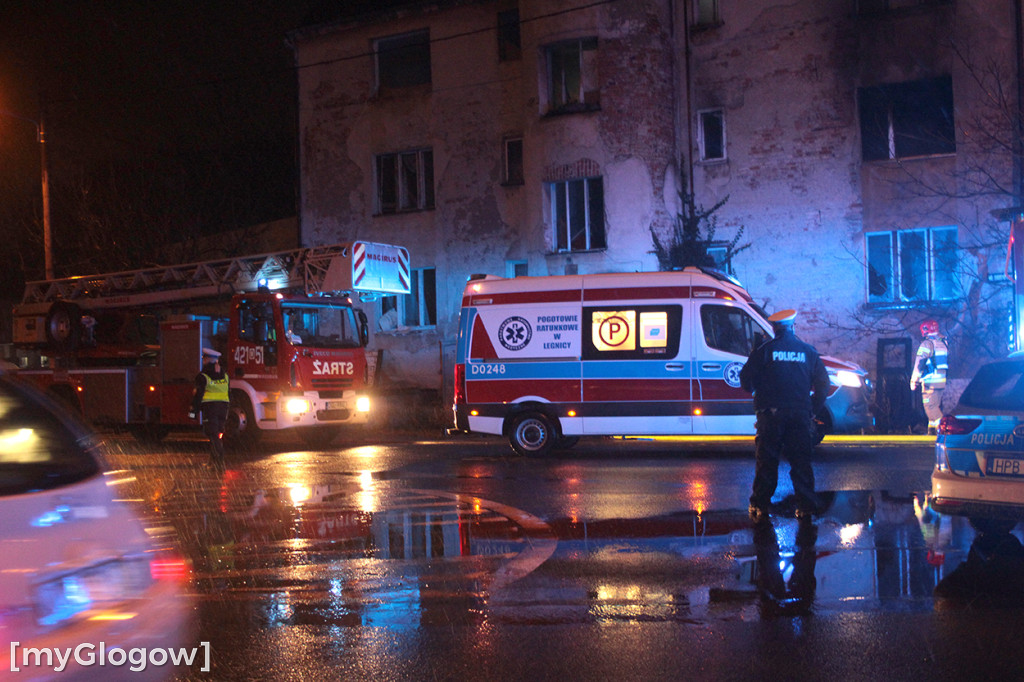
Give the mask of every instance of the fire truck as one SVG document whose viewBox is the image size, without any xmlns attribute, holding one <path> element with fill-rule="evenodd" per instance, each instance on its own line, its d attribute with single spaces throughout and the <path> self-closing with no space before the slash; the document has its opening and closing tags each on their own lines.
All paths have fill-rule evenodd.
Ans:
<svg viewBox="0 0 1024 682">
<path fill-rule="evenodd" d="M 22 301 L 13 308 L 13 338 L 20 375 L 71 405 L 95 425 L 129 431 L 143 440 L 160 440 L 172 430 L 197 424 L 188 414 L 195 379 L 207 348 L 218 352 L 229 379 L 231 407 L 226 438 L 244 442 L 256 440 L 263 431 L 294 429 L 309 445 L 326 445 L 345 427 L 367 423 L 375 363 L 367 354 L 368 318 L 353 302 L 409 292 L 409 255 L 404 247 L 367 242 L 355 242 L 204 262 L 27 283 Z"/>
</svg>

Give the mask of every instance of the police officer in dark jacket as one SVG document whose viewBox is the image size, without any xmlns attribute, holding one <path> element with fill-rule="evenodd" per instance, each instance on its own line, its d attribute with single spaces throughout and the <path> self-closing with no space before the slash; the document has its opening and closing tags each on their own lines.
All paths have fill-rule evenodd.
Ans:
<svg viewBox="0 0 1024 682">
<path fill-rule="evenodd" d="M 776 337 L 757 347 L 750 355 L 740 374 L 741 388 L 752 393 L 756 417 L 756 466 L 749 512 L 754 521 L 766 520 L 771 500 L 777 486 L 780 455 L 785 455 L 790 465 L 790 474 L 797 502 L 797 517 L 809 520 L 817 510 L 817 498 L 814 488 L 814 476 L 810 458 L 814 445 L 815 422 L 813 416 L 823 407 L 829 383 L 827 372 L 815 348 L 797 338 L 794 332 L 795 310 L 782 310 L 770 316 Z"/>
</svg>

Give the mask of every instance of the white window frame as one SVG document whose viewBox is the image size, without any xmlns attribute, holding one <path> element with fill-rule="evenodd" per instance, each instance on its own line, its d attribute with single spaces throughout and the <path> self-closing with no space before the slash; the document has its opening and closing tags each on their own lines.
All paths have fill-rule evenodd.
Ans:
<svg viewBox="0 0 1024 682">
<path fill-rule="evenodd" d="M 866 300 L 870 305 L 908 305 L 957 299 L 959 290 L 957 232 L 956 226 L 935 227 L 871 232 L 865 234 L 865 266 Z M 910 284 L 923 277 L 923 292 L 908 290 Z M 872 292 L 875 279 L 884 284 L 884 291 Z M 910 271 L 918 260 L 924 260 L 924 273 L 917 267 Z"/>
<path fill-rule="evenodd" d="M 548 113 L 558 113 L 597 110 L 600 106 L 600 96 L 598 72 L 598 45 L 596 36 L 555 43 L 546 47 L 545 52 L 546 57 L 548 90 L 547 95 Z"/>
<path fill-rule="evenodd" d="M 382 296 L 378 308 L 378 333 L 435 328 L 437 323 L 437 292 L 435 268 L 413 268 L 410 273 L 410 293 L 404 295 Z M 385 314 L 391 309 L 395 309 L 397 315 L 393 325 L 381 326 Z M 428 291 L 432 285 L 433 291 Z M 429 277 L 425 276 L 429 272 Z"/>
<path fill-rule="evenodd" d="M 607 248 L 607 230 L 604 203 L 603 177 L 595 176 L 548 183 L 553 243 L 553 251 L 563 253 L 603 249 Z M 580 247 L 573 247 L 574 231 L 578 233 L 572 217 L 582 212 L 584 224 L 581 228 L 584 238 L 584 245 Z M 576 183 L 582 183 L 582 205 L 573 210 L 574 197 L 581 187 Z M 565 221 L 561 220 L 559 205 L 560 198 L 565 204 Z M 593 216 L 594 203 L 599 200 L 600 216 Z M 564 225 L 565 235 L 559 234 L 560 223 Z M 600 234 L 594 229 L 600 221 Z M 600 192 L 600 198 L 594 196 L 595 190 Z"/>
<path fill-rule="evenodd" d="M 375 215 L 381 215 L 433 209 L 435 202 L 433 183 L 433 155 L 430 147 L 391 153 L 379 154 L 374 157 Z M 394 193 L 394 200 L 385 200 L 385 184 L 394 184 L 389 188 Z M 394 178 L 386 178 L 385 174 L 390 164 Z"/>
<path fill-rule="evenodd" d="M 723 161 L 727 159 L 726 132 L 724 110 L 720 109 L 709 109 L 698 111 L 698 139 L 700 159 L 708 162 Z M 710 156 L 707 143 L 709 134 L 714 134 L 709 129 L 708 123 L 709 119 L 718 119 L 718 133 L 721 152 L 720 156 Z"/>
</svg>

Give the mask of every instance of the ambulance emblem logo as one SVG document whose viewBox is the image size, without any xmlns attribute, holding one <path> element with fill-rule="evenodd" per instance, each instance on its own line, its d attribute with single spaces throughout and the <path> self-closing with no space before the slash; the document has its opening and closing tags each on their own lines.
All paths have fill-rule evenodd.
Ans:
<svg viewBox="0 0 1024 682">
<path fill-rule="evenodd" d="M 737 388 L 741 386 L 740 377 L 740 372 L 742 369 L 744 363 L 733 362 L 726 366 L 724 374 L 724 379 L 727 384 L 732 387 Z"/>
<path fill-rule="evenodd" d="M 528 321 L 522 317 L 515 316 L 507 319 L 500 325 L 498 332 L 499 341 L 504 348 L 511 351 L 517 351 L 521 350 L 528 345 L 532 337 L 532 328 Z"/>
</svg>

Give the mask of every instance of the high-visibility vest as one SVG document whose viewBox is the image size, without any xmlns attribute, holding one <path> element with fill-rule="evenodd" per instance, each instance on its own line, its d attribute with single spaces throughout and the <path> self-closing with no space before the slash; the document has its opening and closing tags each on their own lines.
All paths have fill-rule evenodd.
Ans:
<svg viewBox="0 0 1024 682">
<path fill-rule="evenodd" d="M 923 386 L 927 389 L 941 389 L 945 387 L 948 367 L 948 348 L 944 339 L 940 337 L 926 339 L 919 348 L 917 354 L 917 360 Z"/>
<path fill-rule="evenodd" d="M 202 399 L 202 402 L 229 402 L 229 385 L 228 378 L 225 376 L 220 379 L 215 379 L 205 373 L 202 373 L 206 380 L 206 385 Z"/>
</svg>

